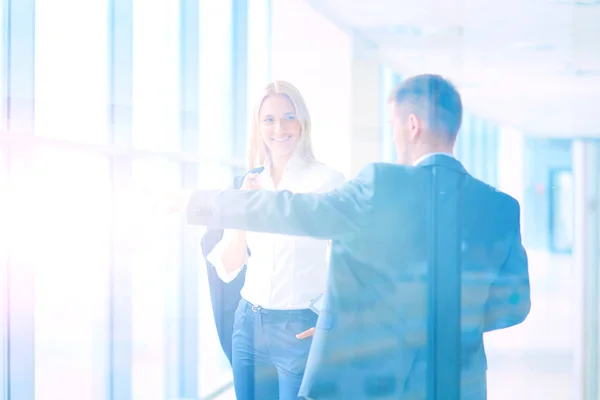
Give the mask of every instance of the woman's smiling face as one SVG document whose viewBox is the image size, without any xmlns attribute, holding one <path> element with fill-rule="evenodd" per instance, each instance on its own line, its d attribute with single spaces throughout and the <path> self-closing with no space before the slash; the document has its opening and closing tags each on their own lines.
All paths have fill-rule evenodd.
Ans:
<svg viewBox="0 0 600 400">
<path fill-rule="evenodd" d="M 287 96 L 283 95 L 272 95 L 265 98 L 261 106 L 259 114 L 259 124 L 262 138 L 272 157 L 276 158 L 287 157 L 291 156 L 295 149 L 301 135 L 302 127 L 297 117 L 295 109 L 293 104 Z"/>
</svg>

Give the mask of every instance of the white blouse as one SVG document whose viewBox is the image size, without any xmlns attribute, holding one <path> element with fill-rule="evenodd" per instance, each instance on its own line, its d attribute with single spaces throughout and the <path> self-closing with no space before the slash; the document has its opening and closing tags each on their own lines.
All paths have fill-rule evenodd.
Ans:
<svg viewBox="0 0 600 400">
<path fill-rule="evenodd" d="M 246 237 L 251 256 L 247 256 L 246 262 L 247 268 L 245 282 L 240 295 L 250 303 L 268 309 L 290 310 L 308 308 L 312 299 L 325 291 L 328 262 L 328 241 L 309 238 L 265 233 L 247 232 Z M 297 193 L 324 192 L 338 188 L 344 184 L 345 180 L 342 174 L 321 163 L 308 161 L 296 156 L 288 163 L 277 190 L 286 190 Z M 216 267 L 218 276 L 225 282 L 230 282 L 238 275 L 244 265 L 229 273 L 225 270 L 222 260 L 222 255 L 231 239 L 231 231 L 226 230 L 222 239 L 208 255 L 207 260 Z M 256 180 L 263 189 L 275 190 L 268 164 Z"/>
</svg>

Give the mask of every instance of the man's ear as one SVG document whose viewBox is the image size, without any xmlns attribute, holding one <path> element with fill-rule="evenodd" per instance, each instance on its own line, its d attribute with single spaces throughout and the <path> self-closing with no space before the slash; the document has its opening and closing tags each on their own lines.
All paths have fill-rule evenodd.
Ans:
<svg viewBox="0 0 600 400">
<path fill-rule="evenodd" d="M 414 140 L 418 138 L 420 134 L 422 129 L 421 122 L 417 117 L 416 115 L 411 113 L 408 117 L 408 127 L 410 132 L 410 136 L 411 140 Z"/>
</svg>

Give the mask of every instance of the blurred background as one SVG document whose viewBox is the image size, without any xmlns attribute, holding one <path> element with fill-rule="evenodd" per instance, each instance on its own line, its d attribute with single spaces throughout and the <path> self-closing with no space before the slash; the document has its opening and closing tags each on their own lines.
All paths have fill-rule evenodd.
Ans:
<svg viewBox="0 0 600 400">
<path fill-rule="evenodd" d="M 425 72 L 444 74 L 458 84 L 467 109 L 455 154 L 472 174 L 520 200 L 524 241 L 529 254 L 533 308 L 524 324 L 487 335 L 489 399 L 600 400 L 599 294 L 600 70 L 600 0 L 428 0 L 419 2 L 399 0 L 0 0 L 0 373 L 0 400 L 72 400 L 233 399 L 231 371 L 218 343 L 207 286 L 206 269 L 199 253 L 200 230 L 159 220 L 139 200 L 144 193 L 196 187 L 228 187 L 233 176 L 243 171 L 250 112 L 264 83 L 273 79 L 286 79 L 301 89 L 312 115 L 315 153 L 321 161 L 352 177 L 367 161 L 394 161 L 387 100 L 390 90 L 404 77 Z"/>
</svg>

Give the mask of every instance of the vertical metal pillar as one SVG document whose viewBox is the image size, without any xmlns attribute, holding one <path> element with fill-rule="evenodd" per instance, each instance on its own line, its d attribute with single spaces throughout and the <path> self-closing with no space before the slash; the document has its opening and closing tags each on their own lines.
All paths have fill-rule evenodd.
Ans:
<svg viewBox="0 0 600 400">
<path fill-rule="evenodd" d="M 574 208 L 575 220 L 574 254 L 575 289 L 573 293 L 575 300 L 574 307 L 577 327 L 574 354 L 574 369 L 576 377 L 574 399 L 583 400 L 600 400 L 599 330 L 600 248 L 600 139 L 580 139 L 573 142 L 573 168 L 575 192 Z"/>
<path fill-rule="evenodd" d="M 30 146 L 10 147 L 7 156 L 10 193 L 18 197 L 10 203 L 17 208 L 12 210 L 10 242 L 6 280 L 8 313 L 6 335 L 5 393 L 9 399 L 33 400 L 35 395 L 35 354 L 34 331 L 34 266 L 31 257 L 31 246 L 32 212 L 27 184 L 33 176 L 31 166 L 34 155 Z M 6 94 L 4 108 L 5 126 L 10 135 L 34 135 L 34 93 L 35 25 L 35 0 L 5 0 L 3 10 L 3 37 L 4 85 Z"/>
<path fill-rule="evenodd" d="M 176 347 L 178 360 L 177 393 L 178 398 L 197 398 L 199 391 L 199 380 L 198 376 L 199 364 L 199 253 L 200 240 L 197 229 L 183 225 L 181 232 L 182 241 L 177 290 L 178 304 L 178 334 Z M 180 99 L 181 115 L 180 119 L 181 151 L 188 152 L 198 152 L 199 146 L 199 2 L 195 0 L 180 0 Z M 199 168 L 197 163 L 183 163 L 181 167 L 181 186 L 186 189 L 197 188 Z"/>
<path fill-rule="evenodd" d="M 131 159 L 114 157 L 111 162 L 112 198 L 113 203 L 111 256 L 109 320 L 108 395 L 109 400 L 132 400 L 132 251 L 126 225 L 128 211 L 124 197 L 125 193 L 131 189 L 133 176 Z M 109 0 L 109 30 L 108 34 L 109 64 L 109 110 L 108 115 L 111 144 L 130 148 L 132 142 L 132 57 L 133 29 L 133 0 Z"/>
</svg>

